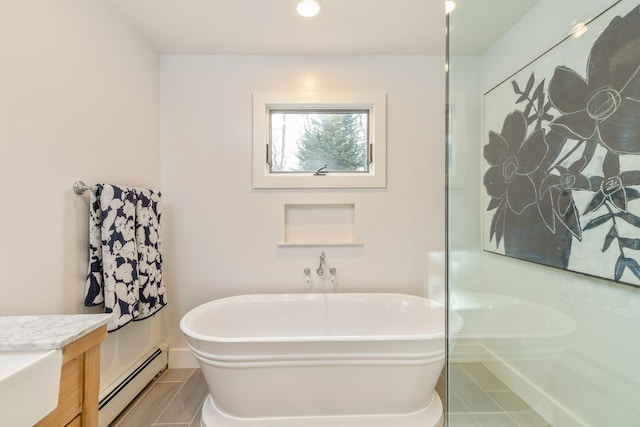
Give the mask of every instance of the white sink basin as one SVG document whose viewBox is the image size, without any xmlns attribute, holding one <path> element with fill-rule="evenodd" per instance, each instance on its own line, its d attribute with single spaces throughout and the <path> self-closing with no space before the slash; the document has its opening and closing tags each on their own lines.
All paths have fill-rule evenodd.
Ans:
<svg viewBox="0 0 640 427">
<path fill-rule="evenodd" d="M 58 403 L 58 399 L 62 360 L 62 350 L 56 350 L 0 352 L 0 426 L 31 426 L 55 409 Z"/>
</svg>

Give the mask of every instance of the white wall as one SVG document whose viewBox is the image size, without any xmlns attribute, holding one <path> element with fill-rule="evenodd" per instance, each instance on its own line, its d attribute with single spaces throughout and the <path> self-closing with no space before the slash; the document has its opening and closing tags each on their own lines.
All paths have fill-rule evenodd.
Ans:
<svg viewBox="0 0 640 427">
<path fill-rule="evenodd" d="M 444 102 L 443 58 L 414 56 L 266 57 L 163 57 L 162 62 L 162 102 L 158 90 L 159 70 L 157 54 L 113 14 L 109 6 L 99 1 L 59 0 L 54 3 L 35 0 L 4 0 L 0 6 L 0 192 L 4 204 L 0 212 L 0 269 L 2 273 L 0 315 L 95 312 L 82 306 L 87 263 L 88 194 L 77 196 L 70 187 L 75 180 L 160 188 L 164 195 L 165 274 L 171 304 L 154 319 L 131 324 L 112 334 L 102 345 L 102 388 L 106 387 L 152 345 L 168 337 L 174 350 L 185 347 L 177 323 L 187 310 L 206 301 L 230 295 L 260 292 L 304 292 L 303 268 L 317 266 L 319 251 L 326 250 L 328 267 L 337 267 L 340 291 L 386 291 L 424 294 L 435 288 L 441 295 L 444 242 Z M 388 95 L 388 188 L 365 190 L 252 190 L 251 185 L 251 92 L 261 90 L 385 91 Z M 356 230 L 363 247 L 281 248 L 284 203 L 319 203 L 356 203 Z M 159 148 L 159 105 L 162 109 L 162 144 Z M 315 277 L 315 290 L 324 290 Z"/>
<path fill-rule="evenodd" d="M 425 294 L 429 281 L 442 283 L 444 240 L 444 83 L 443 74 L 444 58 L 416 56 L 294 56 L 162 56 L 161 61 L 161 133 L 162 183 L 166 212 L 165 244 L 166 278 L 172 300 L 169 338 L 172 367 L 191 362 L 176 323 L 186 311 L 209 300 L 239 294 L 305 291 L 303 268 L 316 269 L 320 252 L 326 251 L 327 267 L 336 267 L 340 292 L 383 291 Z M 253 190 L 251 184 L 251 96 L 253 91 L 383 91 L 387 93 L 387 189 L 361 190 Z M 359 247 L 281 247 L 285 203 L 356 203 L 356 235 L 364 244 Z"/>
<path fill-rule="evenodd" d="M 88 183 L 105 182 L 158 188 L 160 182 L 158 91 L 158 56 L 121 22 L 103 1 L 69 0 L 3 0 L 0 4 L 0 198 L 2 205 L 0 212 L 0 315 L 57 314 L 91 312 L 81 306 L 88 261 L 88 194 L 79 196 L 72 192 L 72 183 L 79 178 Z M 102 346 L 102 389 L 106 386 L 151 346 L 163 338 L 161 315 L 154 319 L 133 324 L 109 336 Z"/>
<path fill-rule="evenodd" d="M 480 194 L 478 190 L 480 169 L 481 144 L 479 144 L 481 107 L 480 94 L 480 80 L 478 71 L 482 66 L 481 58 L 476 56 L 454 56 L 449 59 L 449 102 L 451 110 L 449 138 L 449 148 L 448 211 L 449 228 L 447 237 L 449 245 L 449 282 L 455 285 L 457 291 L 477 289 L 479 285 L 478 268 L 478 249 L 481 243 L 479 230 L 481 217 L 474 215 L 480 202 Z"/>
<path fill-rule="evenodd" d="M 570 317 L 577 324 L 573 335 L 561 338 L 567 348 L 553 363 L 551 372 L 539 368 L 550 360 L 542 361 L 536 366 L 536 355 L 516 353 L 519 349 L 502 349 L 521 355 L 513 364 L 517 371 L 516 375 L 507 369 L 497 368 L 495 372 L 513 381 L 552 425 L 608 425 L 625 426 L 636 425 L 640 412 L 640 371 L 637 366 L 640 355 L 640 293 L 639 289 L 564 271 L 553 269 L 482 251 L 479 236 L 481 232 L 479 218 L 486 206 L 480 205 L 466 217 L 457 210 L 452 217 L 451 231 L 455 233 L 456 223 L 473 224 L 478 228 L 468 236 L 460 235 L 456 237 L 467 242 L 469 247 L 476 246 L 478 263 L 465 264 L 462 268 L 470 268 L 459 277 L 477 277 L 472 286 L 467 283 L 455 281 L 452 275 L 451 288 L 507 295 L 544 304 Z M 606 8 L 613 2 L 606 0 L 570 0 L 559 2 L 552 0 L 542 0 L 537 6 L 497 42 L 481 59 L 482 68 L 481 85 L 483 92 L 494 86 L 567 35 L 575 24 Z M 477 142 L 482 139 L 479 135 L 475 142 L 471 139 L 467 141 L 469 151 L 480 161 L 482 154 Z M 478 194 L 484 191 L 481 175 L 471 176 Z M 638 1 L 623 1 L 622 4 L 631 7 Z M 517 324 L 518 318 L 504 319 L 511 324 Z M 469 76 L 463 76 L 461 83 L 467 86 Z M 475 165 L 471 170 L 479 170 Z M 532 31 L 537 28 L 545 31 Z"/>
</svg>

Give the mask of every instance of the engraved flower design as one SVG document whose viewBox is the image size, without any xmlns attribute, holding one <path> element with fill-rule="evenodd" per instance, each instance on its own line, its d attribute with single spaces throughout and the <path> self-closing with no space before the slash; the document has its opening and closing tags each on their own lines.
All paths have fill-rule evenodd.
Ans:
<svg viewBox="0 0 640 427">
<path fill-rule="evenodd" d="M 592 46 L 588 63 L 586 79 L 570 68 L 563 66 L 557 67 L 549 85 L 549 97 L 553 105 L 562 115 L 551 122 L 551 129 L 571 139 L 588 140 L 594 138 L 611 152 L 618 154 L 640 154 L 640 70 L 640 9 L 636 8 L 624 17 L 615 17 Z"/>
<path fill-rule="evenodd" d="M 535 182 L 530 175 L 538 169 L 548 151 L 544 130 L 537 130 L 527 137 L 527 122 L 522 112 L 516 110 L 505 117 L 501 133 L 489 132 L 489 142 L 484 148 L 484 156 L 490 166 L 484 177 L 484 183 L 488 195 L 497 200 L 504 200 L 511 211 L 518 214 L 537 202 L 537 194 Z"/>
<path fill-rule="evenodd" d="M 555 231 L 555 221 L 556 217 L 578 240 L 582 240 L 582 232 L 579 215 L 574 199 L 574 190 L 583 190 L 587 191 L 591 189 L 591 184 L 588 178 L 580 172 L 578 166 L 565 167 L 557 165 L 553 167 L 557 173 L 551 173 L 544 176 L 540 186 L 540 204 L 544 206 L 543 198 L 547 197 L 551 204 L 552 216 L 546 219 L 543 214 L 543 218 L 552 232 Z"/>
<path fill-rule="evenodd" d="M 604 176 L 595 176 L 590 178 L 591 184 L 593 188 L 599 188 L 586 208 L 584 214 L 597 210 L 607 201 L 623 212 L 627 212 L 628 205 L 628 201 L 639 198 L 640 194 L 637 190 L 628 187 L 636 185 L 640 185 L 640 171 L 635 170 L 622 172 L 620 170 L 620 165 L 618 156 L 610 154 L 605 157 L 603 164 L 603 170 Z"/>
</svg>

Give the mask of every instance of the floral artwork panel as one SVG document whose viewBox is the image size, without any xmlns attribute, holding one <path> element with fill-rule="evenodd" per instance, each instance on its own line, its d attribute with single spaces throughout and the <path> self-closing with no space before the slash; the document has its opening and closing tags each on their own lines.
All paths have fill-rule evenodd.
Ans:
<svg viewBox="0 0 640 427">
<path fill-rule="evenodd" d="M 599 277 L 640 287 L 640 6 L 637 1 L 620 1 L 586 25 L 587 30 L 572 35 L 486 94 L 484 98 L 483 187 L 483 229 L 485 250 L 537 263 Z"/>
</svg>

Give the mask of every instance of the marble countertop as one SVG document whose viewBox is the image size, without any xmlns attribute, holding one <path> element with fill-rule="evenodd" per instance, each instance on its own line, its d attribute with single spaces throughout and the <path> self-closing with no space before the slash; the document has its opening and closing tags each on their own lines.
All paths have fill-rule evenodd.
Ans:
<svg viewBox="0 0 640 427">
<path fill-rule="evenodd" d="M 108 314 L 74 314 L 70 315 L 46 315 L 24 316 L 0 316 L 0 351 L 22 351 L 59 349 L 106 324 L 112 315 Z"/>
</svg>

